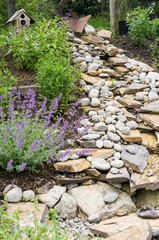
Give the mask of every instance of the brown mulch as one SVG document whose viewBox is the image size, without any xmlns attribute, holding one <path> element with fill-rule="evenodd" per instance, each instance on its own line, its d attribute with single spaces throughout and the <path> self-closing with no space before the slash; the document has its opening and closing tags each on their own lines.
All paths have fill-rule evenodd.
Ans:
<svg viewBox="0 0 159 240">
<path fill-rule="evenodd" d="M 25 172 L 17 173 L 9 173 L 6 171 L 0 168 L 0 198 L 2 198 L 2 192 L 7 185 L 13 183 L 22 188 L 23 192 L 25 190 L 32 189 L 35 191 L 41 186 L 49 182 L 50 182 L 52 186 L 54 183 L 54 178 L 56 174 L 54 169 L 52 165 L 51 164 L 49 165 L 45 164 L 42 166 L 38 167 L 38 171 L 33 173 L 24 171 Z M 149 39 L 144 47 L 139 47 L 134 45 L 129 37 L 116 37 L 112 40 L 112 44 L 113 44 L 117 47 L 126 50 L 126 55 L 130 57 L 144 62 L 155 68 L 156 71 L 159 71 L 159 61 L 154 65 L 154 60 L 149 49 L 149 45 L 151 44 L 153 40 Z M 13 75 L 18 78 L 17 86 L 21 86 L 35 84 L 36 82 L 35 73 L 26 69 L 21 70 L 16 68 L 11 55 L 6 56 L 7 66 L 10 70 Z M 76 90 L 75 94 L 77 98 L 77 99 L 83 97 L 82 92 Z"/>
</svg>

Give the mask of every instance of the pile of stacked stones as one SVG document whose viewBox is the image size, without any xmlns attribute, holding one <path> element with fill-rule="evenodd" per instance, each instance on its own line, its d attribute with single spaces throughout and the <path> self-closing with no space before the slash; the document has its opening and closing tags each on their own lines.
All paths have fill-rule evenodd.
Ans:
<svg viewBox="0 0 159 240">
<path fill-rule="evenodd" d="M 101 229 L 100 221 L 114 216 L 124 216 L 145 205 L 159 206 L 159 154 L 158 156 L 159 145 L 159 73 L 155 72 L 153 68 L 142 62 L 128 58 L 122 49 L 118 49 L 109 42 L 110 34 L 107 30 L 97 31 L 87 28 L 86 34 L 77 39 L 73 33 L 68 32 L 68 36 L 69 40 L 74 42 L 73 54 L 74 56 L 74 63 L 79 63 L 81 68 L 82 76 L 80 83 L 81 87 L 85 93 L 85 98 L 81 99 L 81 106 L 86 113 L 86 117 L 82 122 L 82 127 L 77 130 L 80 135 L 88 129 L 87 133 L 77 140 L 79 148 L 70 148 L 69 153 L 58 162 L 55 162 L 54 166 L 57 173 L 54 179 L 54 187 L 51 182 L 38 189 L 39 198 L 41 203 L 49 208 L 56 208 L 59 215 L 59 219 L 63 228 L 67 229 L 71 232 L 70 239 L 76 239 L 75 234 L 86 235 L 92 237 L 94 233 L 105 237 L 109 240 L 124 239 L 134 231 L 139 236 L 134 239 L 152 239 L 159 230 L 159 223 L 157 219 L 152 222 L 147 223 L 143 222 L 135 214 L 135 222 L 139 221 L 138 225 L 145 226 L 145 231 L 149 237 L 141 236 L 140 229 L 131 227 L 128 233 L 128 229 L 122 229 L 126 237 L 110 233 L 106 227 Z M 4 189 L 8 198 L 8 202 L 30 201 L 34 196 L 33 190 L 23 191 L 15 185 L 11 185 Z M 91 227 L 93 223 L 100 223 L 95 226 Z M 130 213 L 130 221 L 132 222 L 132 215 Z M 129 222 L 129 218 L 124 221 Z M 118 221 L 116 217 L 114 221 Z"/>
</svg>

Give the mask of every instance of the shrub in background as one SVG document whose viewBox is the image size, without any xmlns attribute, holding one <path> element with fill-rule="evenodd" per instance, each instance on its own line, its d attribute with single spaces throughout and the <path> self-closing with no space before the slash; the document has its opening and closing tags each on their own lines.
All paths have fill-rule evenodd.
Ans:
<svg viewBox="0 0 159 240">
<path fill-rule="evenodd" d="M 139 6 L 138 8 L 131 12 L 127 14 L 127 15 L 126 19 L 129 25 L 129 31 L 128 33 L 133 41 L 136 45 L 142 46 L 144 45 L 146 41 L 146 37 L 155 35 L 155 30 L 151 21 L 149 17 L 149 15 L 152 11 L 152 9 L 151 8 L 145 9 L 141 9 Z"/>
<path fill-rule="evenodd" d="M 36 108 L 38 107 L 35 94 L 30 88 L 27 95 L 22 102 L 22 100 L 19 91 L 16 95 L 15 88 L 13 88 L 13 91 L 9 92 L 9 100 L 8 111 L 7 115 L 4 114 L 2 105 L 3 103 L 3 99 L 1 96 L 0 103 L 0 165 L 1 167 L 10 171 L 16 170 L 18 172 L 23 171 L 25 168 L 29 170 L 35 170 L 37 166 L 45 162 L 50 163 L 55 160 L 60 160 L 58 159 L 65 157 L 59 153 L 59 152 L 64 145 L 67 138 L 67 136 L 74 138 L 71 142 L 75 141 L 76 133 L 77 128 L 81 126 L 80 122 L 84 117 L 84 116 L 75 121 L 71 122 L 76 112 L 77 103 L 68 111 L 70 112 L 64 114 L 64 117 L 60 116 L 58 117 L 56 122 L 53 123 L 53 120 L 56 114 L 58 107 L 58 103 L 60 99 L 61 95 L 57 98 L 55 98 L 49 107 L 49 110 L 46 109 L 47 98 L 45 98 L 40 108 Z"/>
</svg>

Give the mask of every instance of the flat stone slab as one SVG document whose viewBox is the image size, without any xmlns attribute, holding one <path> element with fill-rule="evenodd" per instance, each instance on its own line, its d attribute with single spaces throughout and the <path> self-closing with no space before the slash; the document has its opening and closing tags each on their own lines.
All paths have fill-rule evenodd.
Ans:
<svg viewBox="0 0 159 240">
<path fill-rule="evenodd" d="M 120 171 L 123 173 L 117 174 L 113 174 L 109 172 L 106 176 L 106 180 L 111 183 L 119 183 L 128 182 L 130 179 L 130 174 L 128 172 L 126 167 L 122 167 L 124 168 L 120 168 Z"/>
<path fill-rule="evenodd" d="M 58 162 L 54 164 L 55 169 L 56 171 L 65 172 L 69 172 L 73 173 L 80 172 L 90 167 L 90 162 L 83 158 L 75 160 L 70 160 L 63 162 Z"/>
<path fill-rule="evenodd" d="M 95 44 L 99 44 L 99 45 L 103 43 L 98 37 L 94 36 L 84 36 L 84 35 L 80 38 L 83 40 L 90 43 Z"/>
<path fill-rule="evenodd" d="M 96 184 L 85 186 L 80 186 L 72 189 L 68 191 L 69 194 L 73 196 L 82 212 L 89 216 L 95 213 L 99 214 L 101 218 L 106 218 L 112 216 L 116 214 L 118 210 L 122 208 L 124 210 L 128 213 L 136 210 L 136 208 L 129 195 L 121 190 L 115 188 L 108 184 L 100 182 L 97 182 Z M 104 200 L 104 196 L 109 193 L 112 193 L 110 192 L 115 192 L 117 193 L 119 197 L 118 198 L 114 203 L 106 204 Z"/>
<path fill-rule="evenodd" d="M 150 126 L 146 125 L 143 123 L 138 123 L 138 129 L 144 132 L 151 132 L 152 130 L 152 128 Z"/>
<path fill-rule="evenodd" d="M 129 70 L 125 67 L 115 66 L 114 69 L 116 72 L 122 76 L 129 72 Z"/>
<path fill-rule="evenodd" d="M 154 150 L 155 151 L 159 150 L 158 146 L 157 145 L 157 140 L 155 135 L 151 133 L 141 133 L 142 141 L 142 145 L 150 149 L 150 150 Z"/>
<path fill-rule="evenodd" d="M 138 92 L 142 92 L 144 89 L 149 87 L 149 85 L 141 84 L 137 83 L 133 83 L 126 89 L 125 93 L 134 94 Z"/>
<path fill-rule="evenodd" d="M 152 113 L 159 114 L 159 100 L 155 101 L 154 101 L 150 103 L 145 104 L 143 107 L 141 107 L 140 111 L 143 112 L 148 113 Z"/>
<path fill-rule="evenodd" d="M 113 217 L 113 218 L 102 221 L 98 224 L 91 226 L 90 229 L 95 235 L 99 235 L 102 237 L 104 237 L 110 240 L 111 238 L 110 237 L 118 234 L 133 228 L 135 226 L 143 226 L 141 225 L 147 223 L 151 226 L 153 234 L 157 234 L 159 231 L 159 219 L 143 219 L 139 217 L 138 217 L 136 213 L 133 213 L 126 216 L 118 217 Z M 147 240 L 147 238 L 134 238 L 135 237 L 131 236 L 124 240 L 143 240 L 141 239 Z M 123 237 L 121 238 L 114 238 L 113 240 L 123 240 L 124 234 Z M 141 231 L 144 228 L 140 227 Z M 141 233 L 141 236 L 143 236 L 143 233 Z M 148 239 L 152 239 L 150 238 L 148 238 Z M 134 235 L 134 230 L 133 233 Z"/>
<path fill-rule="evenodd" d="M 101 38 L 108 39 L 109 40 L 112 36 L 112 32 L 108 30 L 101 30 L 97 32 L 98 36 L 103 37 Z"/>
<path fill-rule="evenodd" d="M 156 144 L 159 149 L 159 132 L 155 131 L 155 135 L 157 140 L 157 144 Z"/>
<path fill-rule="evenodd" d="M 145 147 L 141 145 L 134 144 L 130 146 L 135 149 L 134 150 L 135 154 L 131 154 L 128 150 L 128 147 L 129 149 L 130 145 L 122 145 L 122 148 L 121 157 L 125 164 L 129 164 L 132 169 L 137 172 L 142 173 L 143 173 L 145 168 L 146 168 L 147 164 L 147 162 L 149 154 L 146 148 Z"/>
<path fill-rule="evenodd" d="M 83 183 L 88 181 L 94 178 L 90 176 L 87 176 L 78 178 L 74 178 L 70 177 L 72 178 L 64 177 L 60 177 L 56 176 L 58 177 L 54 177 L 54 179 L 56 182 L 56 183 L 64 185 L 73 184 L 79 183 Z"/>
<path fill-rule="evenodd" d="M 138 189 L 144 188 L 148 190 L 154 190 L 159 189 L 159 155 L 157 154 L 151 154 L 153 155 L 149 155 L 147 162 L 148 163 L 146 168 L 142 174 L 136 173 L 132 173 L 131 179 L 133 180 L 133 184 L 131 181 L 130 186 L 132 192 Z"/>
<path fill-rule="evenodd" d="M 141 134 L 140 134 L 139 130 L 130 130 L 130 133 L 128 135 L 124 135 L 123 133 L 118 130 L 117 131 L 118 134 L 124 141 L 129 142 L 141 142 L 142 140 Z"/>
<path fill-rule="evenodd" d="M 33 212 L 35 207 L 33 203 L 31 202 L 18 202 L 20 203 L 7 204 L 8 208 L 7 210 L 9 215 L 11 215 L 15 212 L 19 210 L 19 212 L 18 214 L 20 218 L 20 227 L 24 228 L 27 227 L 34 227 L 34 214 L 32 213 L 30 212 Z M 46 216 L 48 216 L 48 209 L 46 205 L 47 204 L 38 204 L 38 207 L 39 211 L 37 210 L 35 210 L 35 213 L 38 220 L 38 223 L 45 223 L 46 221 Z M 31 214 L 28 215 L 28 213 L 31 213 Z"/>
<path fill-rule="evenodd" d="M 107 69 L 104 69 L 105 74 L 106 73 L 111 77 L 115 77 L 119 78 L 120 76 L 116 71 L 110 68 L 105 68 Z"/>
<path fill-rule="evenodd" d="M 150 114 L 145 113 L 141 114 L 138 114 L 139 119 L 140 118 L 151 127 L 155 130 L 159 131 L 159 115 L 157 114 Z"/>
<path fill-rule="evenodd" d="M 98 82 L 98 81 L 102 79 L 99 77 L 94 77 L 86 74 L 82 74 L 82 76 L 83 80 L 84 80 L 88 83 L 93 85 L 94 84 Z"/>
<path fill-rule="evenodd" d="M 97 151 L 92 152 L 92 157 L 95 158 L 102 158 L 106 159 L 112 156 L 115 152 L 115 150 L 113 149 L 96 149 Z"/>
<path fill-rule="evenodd" d="M 134 100 L 135 96 L 136 95 L 129 94 L 124 95 L 123 97 L 119 98 L 119 100 L 118 101 L 126 107 L 129 108 L 139 108 L 141 106 L 141 102 Z"/>
<path fill-rule="evenodd" d="M 136 224 L 128 229 L 125 230 L 121 232 L 107 238 L 107 240 L 120 240 L 118 239 L 127 240 L 129 239 L 134 240 L 151 240 L 152 238 L 152 229 L 149 223 L 143 221 L 143 222 Z"/>
<path fill-rule="evenodd" d="M 125 62 L 126 63 L 128 62 L 122 58 L 116 57 L 110 57 L 109 59 L 108 57 L 108 62 L 109 62 L 114 65 L 120 66 L 124 66 Z"/>
<path fill-rule="evenodd" d="M 134 115 L 128 111 L 124 108 L 121 109 L 124 111 L 124 114 L 130 122 L 131 120 L 136 121 L 136 119 L 135 115 Z"/>
</svg>

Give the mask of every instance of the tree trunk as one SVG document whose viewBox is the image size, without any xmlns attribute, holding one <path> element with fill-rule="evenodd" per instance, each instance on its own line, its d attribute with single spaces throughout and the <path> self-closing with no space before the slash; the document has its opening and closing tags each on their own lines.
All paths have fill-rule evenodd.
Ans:
<svg viewBox="0 0 159 240">
<path fill-rule="evenodd" d="M 111 31 L 115 33 L 116 35 L 116 28 L 115 13 L 115 0 L 109 0 L 110 15 L 110 21 L 111 27 Z"/>
<path fill-rule="evenodd" d="M 15 12 L 16 11 L 15 6 L 15 0 L 7 0 L 8 16 L 8 20 L 11 16 L 12 18 L 12 16 Z"/>
</svg>

